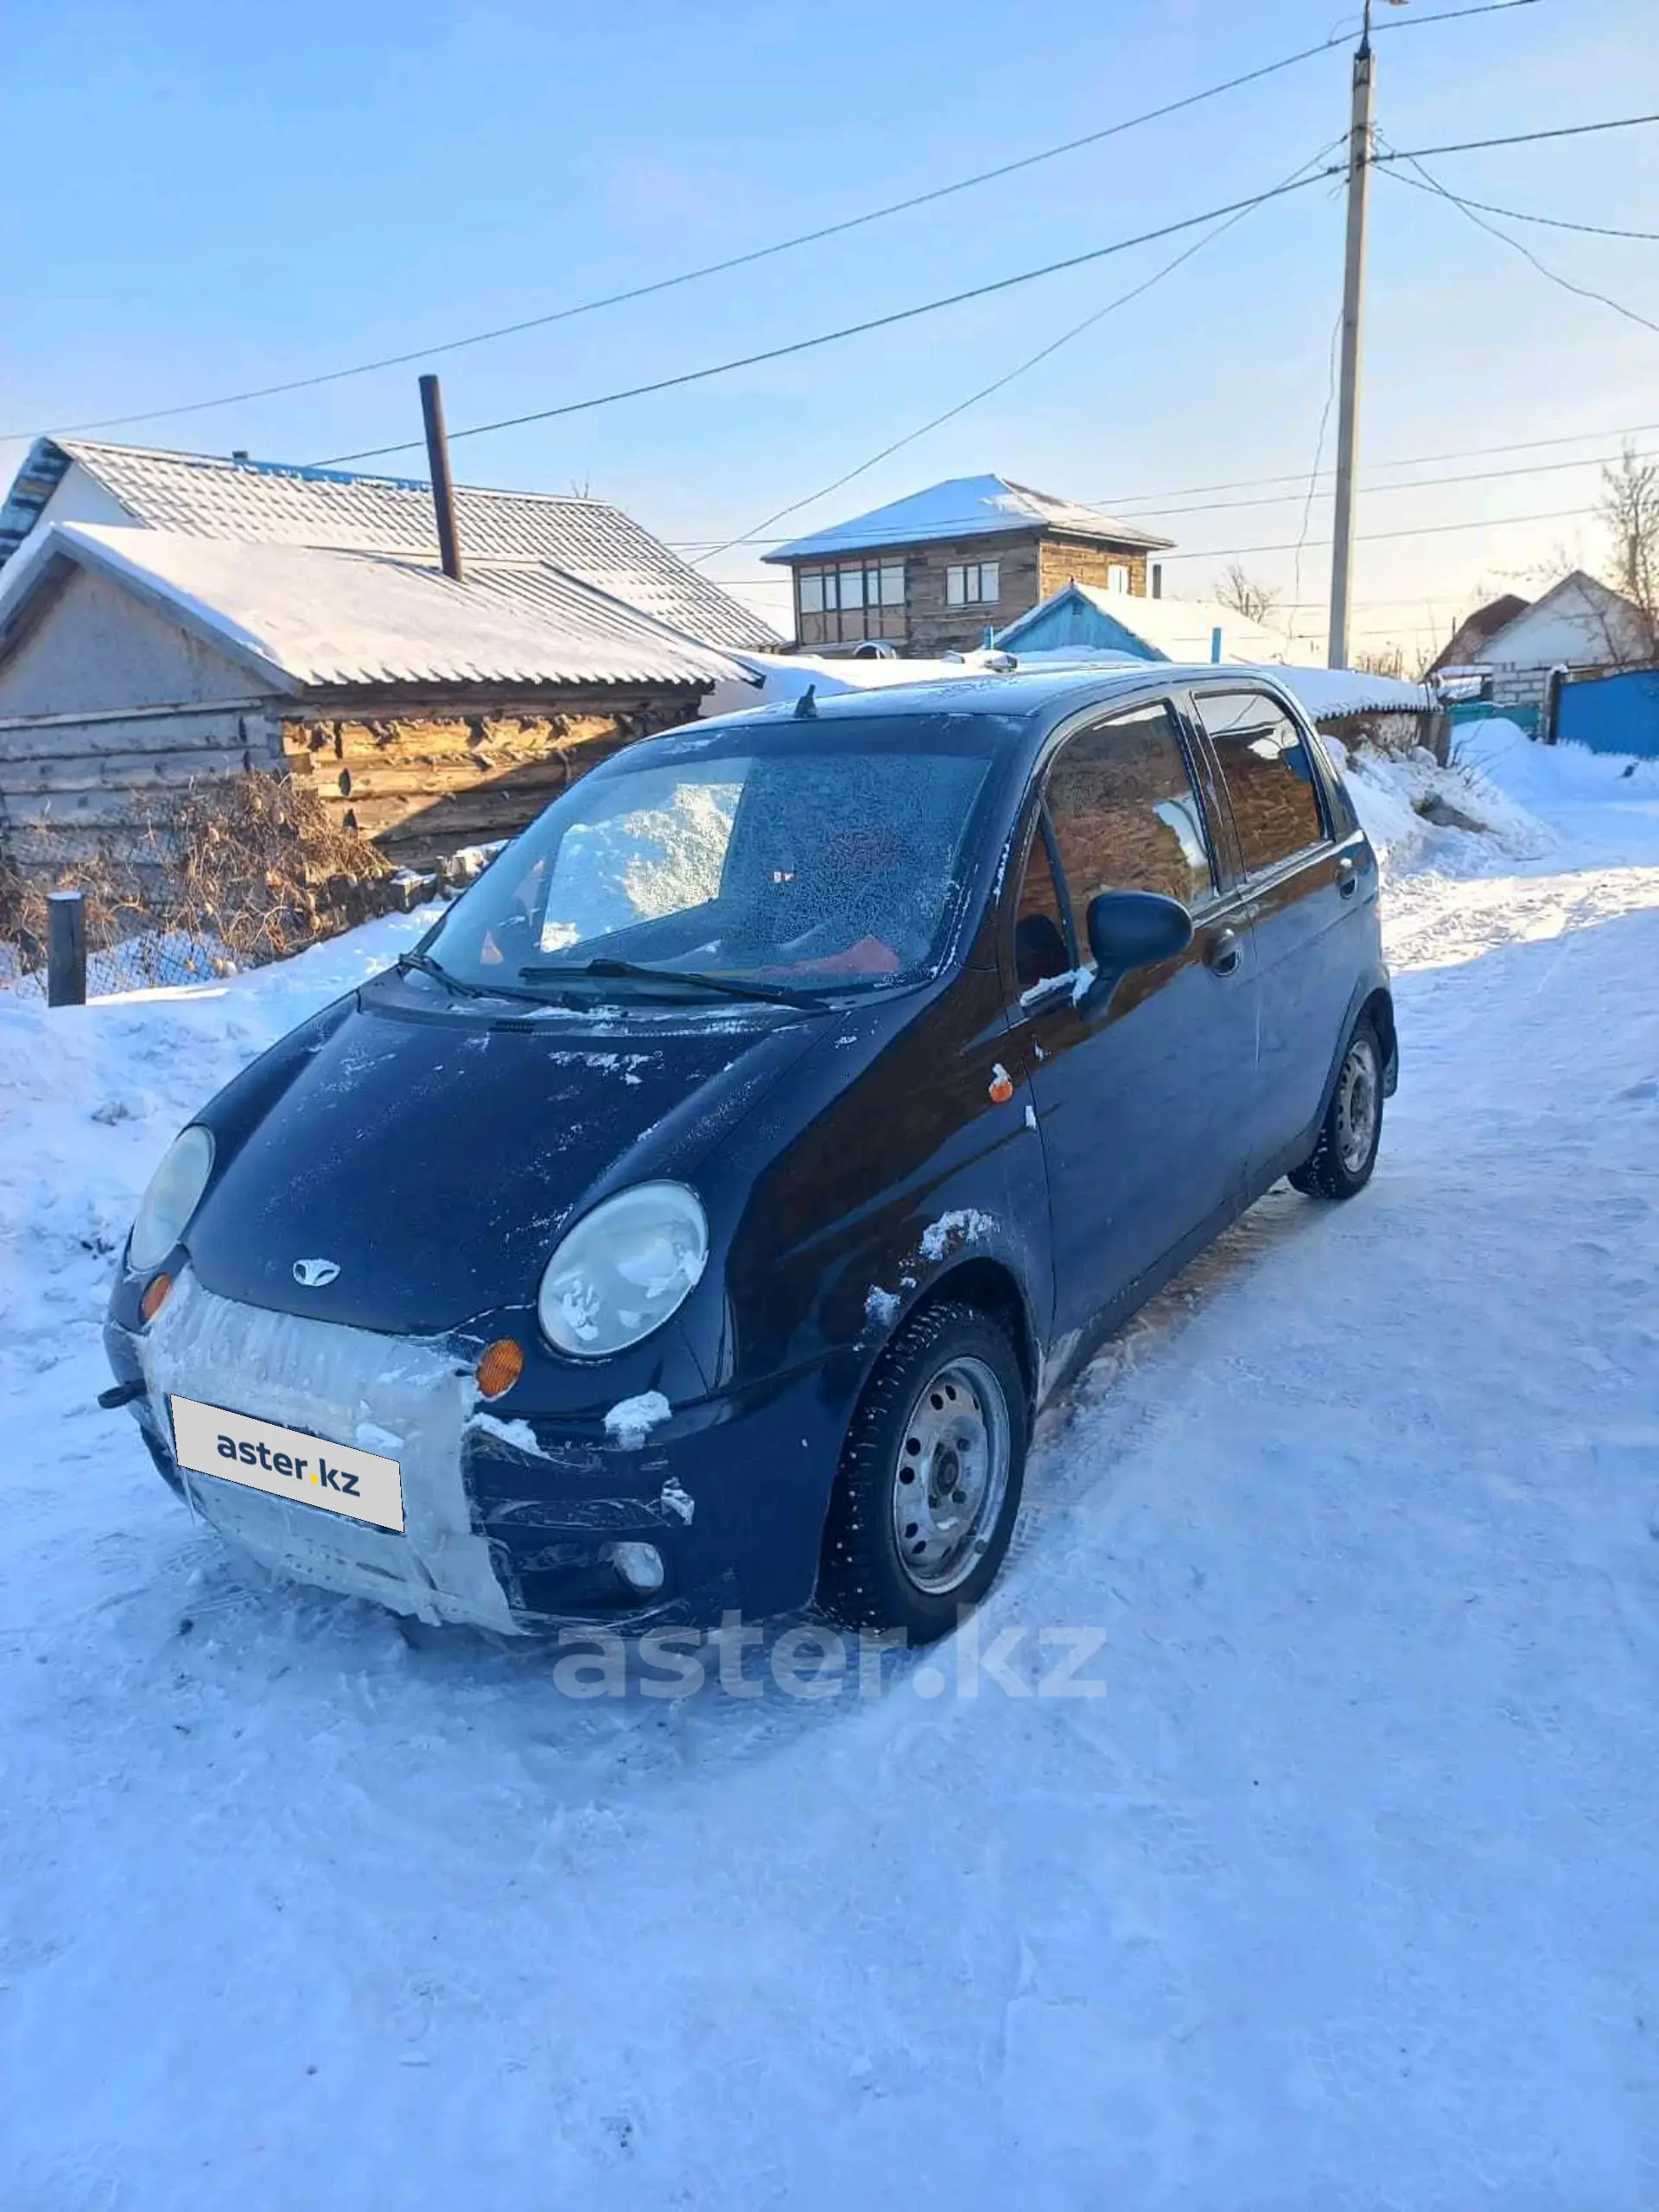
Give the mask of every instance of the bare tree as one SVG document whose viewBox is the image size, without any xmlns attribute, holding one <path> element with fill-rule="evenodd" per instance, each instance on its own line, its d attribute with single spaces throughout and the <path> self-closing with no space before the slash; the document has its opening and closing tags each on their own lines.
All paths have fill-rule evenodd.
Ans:
<svg viewBox="0 0 1659 2212">
<path fill-rule="evenodd" d="M 1403 680 L 1406 674 L 1407 658 L 1404 647 L 1397 642 L 1389 642 L 1381 646 L 1355 653 L 1352 665 L 1359 671 Z"/>
<path fill-rule="evenodd" d="M 1643 633 L 1643 658 L 1651 658 L 1659 645 L 1659 461 L 1639 458 L 1632 446 L 1626 443 L 1618 467 L 1603 467 L 1603 490 L 1596 511 L 1611 542 L 1606 580 L 1638 609 Z"/>
<path fill-rule="evenodd" d="M 1277 594 L 1271 588 L 1249 577 L 1236 560 L 1227 567 L 1215 589 L 1217 601 L 1252 622 L 1265 623 L 1277 605 Z"/>
</svg>

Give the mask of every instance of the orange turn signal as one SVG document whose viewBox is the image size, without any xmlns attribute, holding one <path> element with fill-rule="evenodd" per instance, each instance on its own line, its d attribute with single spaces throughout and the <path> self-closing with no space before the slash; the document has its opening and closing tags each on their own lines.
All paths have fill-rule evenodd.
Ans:
<svg viewBox="0 0 1659 2212">
<path fill-rule="evenodd" d="M 475 1369 L 476 1382 L 482 1396 L 493 1399 L 505 1393 L 520 1378 L 524 1364 L 524 1351 L 516 1340 L 503 1338 L 490 1344 L 480 1355 Z"/>
<path fill-rule="evenodd" d="M 163 1272 L 154 1277 L 142 1294 L 140 1310 L 143 1321 L 147 1325 L 162 1307 L 173 1287 L 173 1278 Z"/>
</svg>

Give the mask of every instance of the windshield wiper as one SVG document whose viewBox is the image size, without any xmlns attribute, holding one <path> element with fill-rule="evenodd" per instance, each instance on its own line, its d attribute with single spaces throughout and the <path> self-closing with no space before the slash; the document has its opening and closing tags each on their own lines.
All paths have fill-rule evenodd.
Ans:
<svg viewBox="0 0 1659 2212">
<path fill-rule="evenodd" d="M 418 950 L 398 956 L 395 967 L 400 973 L 414 969 L 434 978 L 455 995 L 476 999 L 503 998 L 544 1007 L 550 1002 L 544 994 L 518 989 L 507 983 L 479 984 L 454 976 L 429 954 Z"/>
<path fill-rule="evenodd" d="M 602 979 L 614 978 L 676 983 L 747 1000 L 768 1001 L 812 1011 L 825 1011 L 821 996 L 782 987 L 736 980 L 698 971 L 657 968 L 614 957 L 598 957 L 579 964 L 552 963 L 520 968 L 519 976 L 524 981 L 555 981 L 573 976 Z"/>
</svg>

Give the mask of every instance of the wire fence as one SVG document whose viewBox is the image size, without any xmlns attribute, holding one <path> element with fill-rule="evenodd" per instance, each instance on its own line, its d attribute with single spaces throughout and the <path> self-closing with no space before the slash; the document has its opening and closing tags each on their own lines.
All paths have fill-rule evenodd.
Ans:
<svg viewBox="0 0 1659 2212">
<path fill-rule="evenodd" d="M 31 1000 L 65 1004 L 141 991 L 197 986 L 264 965 L 370 920 L 454 895 L 477 877 L 502 849 L 504 842 L 460 849 L 425 869 L 396 868 L 372 874 L 335 874 L 308 886 L 303 901 L 296 899 L 293 883 L 270 879 L 264 903 L 250 895 L 235 909 L 233 934 L 206 925 L 190 926 L 175 884 L 152 893 L 149 906 L 136 897 L 129 882 L 116 898 L 95 869 L 85 887 L 71 879 L 0 906 L 0 1002 Z"/>
<path fill-rule="evenodd" d="M 192 938 L 179 931 L 144 931 L 103 946 L 88 946 L 86 959 L 86 995 L 95 998 L 145 989 L 197 984 L 236 973 L 241 965 L 212 937 Z M 20 999 L 45 999 L 48 992 L 48 949 L 33 944 L 0 944 L 0 990 Z"/>
</svg>

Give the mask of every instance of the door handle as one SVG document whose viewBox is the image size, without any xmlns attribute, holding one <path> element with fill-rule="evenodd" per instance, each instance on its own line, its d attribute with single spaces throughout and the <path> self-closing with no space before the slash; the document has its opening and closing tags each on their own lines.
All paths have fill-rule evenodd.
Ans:
<svg viewBox="0 0 1659 2212">
<path fill-rule="evenodd" d="M 1344 855 L 1338 859 L 1336 870 L 1336 880 L 1339 895 L 1345 899 L 1353 896 L 1357 886 L 1357 864 L 1351 855 Z"/>
<path fill-rule="evenodd" d="M 1237 933 L 1230 927 L 1224 926 L 1209 934 L 1204 948 L 1203 957 L 1211 970 L 1219 975 L 1229 975 L 1236 970 L 1240 962 L 1241 948 Z"/>
</svg>

